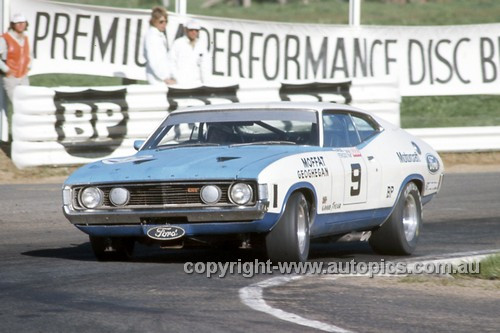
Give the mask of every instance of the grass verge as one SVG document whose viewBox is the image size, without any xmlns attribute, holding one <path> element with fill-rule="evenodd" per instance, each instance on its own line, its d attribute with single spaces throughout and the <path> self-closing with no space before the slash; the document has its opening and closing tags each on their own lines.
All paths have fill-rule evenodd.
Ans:
<svg viewBox="0 0 500 333">
<path fill-rule="evenodd" d="M 496 0 L 446 0 L 410 1 L 404 4 L 382 0 L 363 0 L 361 7 L 361 23 L 372 25 L 435 25 L 493 23 L 500 22 L 500 3 Z M 302 0 L 288 0 L 288 4 L 282 6 L 276 0 L 253 0 L 251 8 L 245 8 L 228 1 L 219 1 L 216 5 L 205 7 L 206 0 L 189 0 L 187 4 L 187 12 L 190 14 L 244 19 L 272 21 L 335 24 L 347 24 L 349 13 L 349 1 L 341 0 L 309 0 L 309 4 L 305 5 Z M 164 4 L 162 0 L 59 0 L 63 2 L 118 7 L 149 9 L 155 6 Z M 167 8 L 170 12 L 175 10 L 175 1 L 170 0 Z"/>
<path fill-rule="evenodd" d="M 467 96 L 443 96 L 421 97 L 403 97 L 400 107 L 401 111 L 401 127 L 406 128 L 458 127 L 481 126 L 500 126 L 500 95 L 469 95 Z"/>
<path fill-rule="evenodd" d="M 475 272 L 479 271 L 479 273 L 472 273 L 468 274 L 464 273 L 459 273 L 448 275 L 409 275 L 398 279 L 398 283 L 420 284 L 423 285 L 443 287 L 460 287 L 467 288 L 473 286 L 478 286 L 487 289 L 491 291 L 500 290 L 500 254 L 495 254 L 485 258 L 478 263 L 472 264 L 471 271 Z M 479 265 L 479 270 L 475 265 Z"/>
<path fill-rule="evenodd" d="M 496 254 L 487 257 L 476 264 L 479 265 L 479 273 L 475 274 L 469 274 L 461 273 L 453 274 L 453 277 L 458 278 L 470 278 L 490 280 L 500 280 L 500 254 Z"/>
</svg>

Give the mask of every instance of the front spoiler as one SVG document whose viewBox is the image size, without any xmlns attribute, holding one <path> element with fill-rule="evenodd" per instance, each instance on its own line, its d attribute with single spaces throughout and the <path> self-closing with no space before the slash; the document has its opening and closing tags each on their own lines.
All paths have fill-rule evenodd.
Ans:
<svg viewBox="0 0 500 333">
<path fill-rule="evenodd" d="M 279 214 L 271 213 L 266 213 L 262 219 L 246 222 L 233 221 L 217 222 L 191 223 L 150 224 L 109 224 L 105 225 L 75 224 L 78 229 L 90 235 L 100 237 L 148 237 L 147 233 L 149 229 L 160 226 L 176 226 L 182 228 L 185 232 L 185 236 L 214 235 L 234 234 L 245 233 L 264 233 L 270 231 L 279 218 Z"/>
</svg>

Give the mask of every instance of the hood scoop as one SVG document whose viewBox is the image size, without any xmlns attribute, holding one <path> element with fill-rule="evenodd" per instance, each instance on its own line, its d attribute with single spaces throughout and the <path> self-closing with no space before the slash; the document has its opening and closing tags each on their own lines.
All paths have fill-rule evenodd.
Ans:
<svg viewBox="0 0 500 333">
<path fill-rule="evenodd" d="M 135 156 L 124 157 L 114 158 L 109 158 L 101 161 L 103 162 L 101 163 L 108 164 L 113 164 L 132 163 L 137 164 L 153 160 L 155 159 L 154 156 L 150 155 L 137 156 L 133 155 Z"/>
<path fill-rule="evenodd" d="M 235 157 L 225 156 L 221 156 L 223 157 L 218 157 L 216 158 L 217 162 L 223 162 L 227 161 L 242 158 L 240 157 Z"/>
</svg>

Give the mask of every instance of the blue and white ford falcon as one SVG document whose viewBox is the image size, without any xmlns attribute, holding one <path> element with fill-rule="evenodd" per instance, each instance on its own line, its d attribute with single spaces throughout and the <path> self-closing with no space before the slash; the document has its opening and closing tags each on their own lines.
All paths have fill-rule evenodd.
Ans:
<svg viewBox="0 0 500 333">
<path fill-rule="evenodd" d="M 63 184 L 63 212 L 71 223 L 89 235 L 94 253 L 99 260 L 131 257 L 136 242 L 167 247 L 180 247 L 198 243 L 223 246 L 263 247 L 272 261 L 307 261 L 311 239 L 341 240 L 349 238 L 367 240 L 376 252 L 406 256 L 414 251 L 422 228 L 422 208 L 439 190 L 443 176 L 443 164 L 438 154 L 429 145 L 399 128 L 361 110 L 349 106 L 330 103 L 279 102 L 275 103 L 212 105 L 173 111 L 146 140 L 135 142 L 137 153 L 129 157 L 107 159 L 80 167 Z"/>
</svg>

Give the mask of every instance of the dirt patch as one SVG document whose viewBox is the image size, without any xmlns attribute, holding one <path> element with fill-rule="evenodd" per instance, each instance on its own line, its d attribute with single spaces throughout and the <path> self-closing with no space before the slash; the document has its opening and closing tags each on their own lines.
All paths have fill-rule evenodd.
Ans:
<svg viewBox="0 0 500 333">
<path fill-rule="evenodd" d="M 428 275 L 426 276 L 414 276 L 398 278 L 392 277 L 384 277 L 368 278 L 363 281 L 365 287 L 385 289 L 389 288 L 393 291 L 397 289 L 409 291 L 410 290 L 430 296 L 434 297 L 439 296 L 445 297 L 453 295 L 458 295 L 461 297 L 480 298 L 497 300 L 500 295 L 500 280 L 489 280 L 470 278 L 457 278 L 435 275 Z M 341 282 L 352 285 L 355 285 L 360 282 L 353 279 Z"/>
<path fill-rule="evenodd" d="M 441 153 L 440 155 L 445 166 L 445 172 L 448 173 L 477 172 L 500 172 L 500 152 L 479 152 L 477 153 Z"/>
<path fill-rule="evenodd" d="M 78 167 L 36 167 L 20 170 L 15 166 L 5 152 L 5 149 L 0 149 L 0 184 L 29 183 L 61 183 Z M 500 172 L 500 152 L 486 152 L 482 153 L 444 153 L 440 154 L 444 163 L 446 173 L 483 172 Z"/>
<path fill-rule="evenodd" d="M 500 280 L 491 280 L 468 277 L 455 277 L 448 275 L 430 275 L 391 276 L 390 277 L 376 276 L 372 278 L 368 277 L 357 277 L 339 276 L 336 280 L 329 275 L 321 276 L 318 278 L 324 280 L 335 280 L 335 285 L 339 285 L 345 287 L 352 287 L 361 286 L 372 289 L 389 290 L 397 294 L 397 290 L 405 291 L 413 291 L 435 297 L 437 292 L 442 296 L 460 295 L 462 297 L 479 297 L 487 299 L 494 299 L 498 300 L 500 296 Z M 302 283 L 314 283 L 306 280 Z"/>
<path fill-rule="evenodd" d="M 70 173 L 74 171 L 77 167 L 38 167 L 28 168 L 20 170 L 15 166 L 10 158 L 6 154 L 4 150 L 0 150 L 0 184 L 32 183 L 63 183 Z"/>
<path fill-rule="evenodd" d="M 458 277 L 434 275 L 424 275 L 420 276 L 410 276 L 401 278 L 397 280 L 397 288 L 411 288 L 416 290 L 432 292 L 437 287 L 443 287 L 442 289 L 451 293 L 458 293 L 483 297 L 493 297 L 497 299 L 500 295 L 500 280 L 491 280 L 468 277 Z M 388 282 L 392 278 L 386 278 L 385 280 L 381 279 L 379 282 L 382 284 Z M 464 293 L 464 290 L 471 291 L 470 293 Z"/>
</svg>

